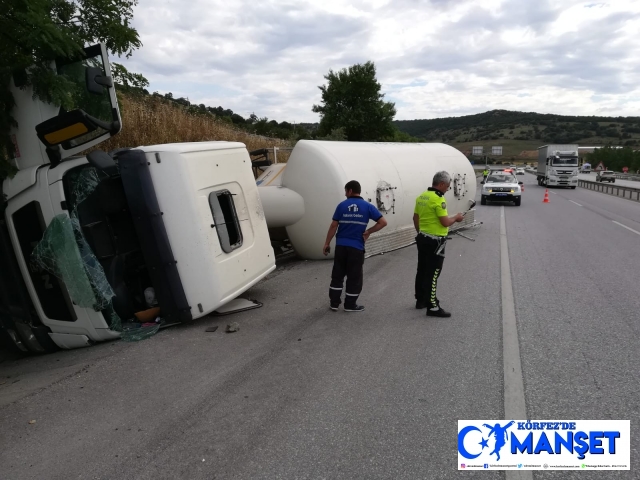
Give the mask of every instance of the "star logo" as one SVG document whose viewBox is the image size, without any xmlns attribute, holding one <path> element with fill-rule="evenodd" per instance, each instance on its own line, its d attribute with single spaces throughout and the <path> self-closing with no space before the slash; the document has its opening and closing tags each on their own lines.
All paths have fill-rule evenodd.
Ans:
<svg viewBox="0 0 640 480">
<path fill-rule="evenodd" d="M 482 441 L 478 443 L 482 446 L 482 449 L 485 449 L 483 448 L 488 447 L 488 439 L 486 439 L 482 438 Z"/>
</svg>

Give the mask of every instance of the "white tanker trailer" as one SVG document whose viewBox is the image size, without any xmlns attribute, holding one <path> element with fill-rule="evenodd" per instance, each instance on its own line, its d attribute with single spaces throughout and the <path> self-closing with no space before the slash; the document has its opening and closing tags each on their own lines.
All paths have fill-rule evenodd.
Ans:
<svg viewBox="0 0 640 480">
<path fill-rule="evenodd" d="M 380 232 L 373 234 L 366 245 L 368 256 L 390 251 L 412 244 L 416 234 L 412 220 L 416 198 L 430 186 L 435 173 L 444 169 L 452 176 L 452 186 L 445 196 L 450 214 L 467 211 L 476 194 L 475 173 L 467 158 L 458 150 L 445 144 L 335 142 L 302 140 L 298 142 L 286 164 L 276 164 L 267 168 L 257 181 L 268 228 L 285 227 L 291 244 L 299 255 L 306 259 L 325 259 L 322 251 L 327 231 L 337 204 L 344 199 L 344 185 L 351 180 L 358 180 L 362 187 L 362 197 L 376 206 L 385 216 L 388 226 Z M 473 210 L 456 227 L 461 228 L 474 222 Z"/>
</svg>

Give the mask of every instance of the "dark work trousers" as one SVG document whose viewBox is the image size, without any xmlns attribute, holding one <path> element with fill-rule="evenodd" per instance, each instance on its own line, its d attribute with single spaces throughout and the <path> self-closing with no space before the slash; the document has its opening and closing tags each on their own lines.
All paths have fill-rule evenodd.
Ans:
<svg viewBox="0 0 640 480">
<path fill-rule="evenodd" d="M 331 306 L 336 307 L 341 304 L 341 296 L 343 288 L 344 277 L 346 276 L 345 308 L 354 307 L 361 292 L 363 284 L 363 277 L 364 251 L 352 247 L 340 246 L 336 246 L 329 294 Z"/>
<path fill-rule="evenodd" d="M 418 251 L 418 263 L 415 281 L 415 297 L 417 302 L 424 303 L 430 308 L 439 308 L 439 301 L 437 297 L 437 282 L 443 267 L 444 255 L 444 247 L 438 255 L 436 252 L 446 239 L 446 236 L 440 241 L 433 238 L 418 234 L 416 238 L 416 242 Z"/>
</svg>

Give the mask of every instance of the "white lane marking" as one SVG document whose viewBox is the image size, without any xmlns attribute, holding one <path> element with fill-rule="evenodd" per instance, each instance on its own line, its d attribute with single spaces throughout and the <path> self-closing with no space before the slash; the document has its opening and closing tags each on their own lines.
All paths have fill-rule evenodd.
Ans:
<svg viewBox="0 0 640 480">
<path fill-rule="evenodd" d="M 502 206 L 500 218 L 501 280 L 502 320 L 503 332 L 503 357 L 504 379 L 504 411 L 505 419 L 512 420 L 527 419 L 520 353 L 512 283 L 510 269 L 504 205 Z M 517 479 L 532 480 L 533 476 L 531 471 L 506 471 L 507 480 Z"/>
<path fill-rule="evenodd" d="M 640 232 L 629 227 L 623 224 L 616 221 L 614 221 L 612 222 L 630 231 L 639 235 L 640 235 Z"/>
<path fill-rule="evenodd" d="M 505 419 L 512 420 L 527 418 L 521 362 L 515 308 L 508 250 L 508 243 L 506 231 L 506 223 L 504 206 L 502 206 L 500 216 L 501 282 L 501 291 L 503 338 L 504 411 Z M 506 480 L 533 480 L 532 471 L 506 471 Z"/>
<path fill-rule="evenodd" d="M 568 200 L 572 203 L 573 203 L 578 206 L 582 207 L 582 205 L 572 200 Z"/>
<path fill-rule="evenodd" d="M 550 191 L 550 193 L 554 194 L 558 194 L 556 192 L 552 191 Z"/>
</svg>

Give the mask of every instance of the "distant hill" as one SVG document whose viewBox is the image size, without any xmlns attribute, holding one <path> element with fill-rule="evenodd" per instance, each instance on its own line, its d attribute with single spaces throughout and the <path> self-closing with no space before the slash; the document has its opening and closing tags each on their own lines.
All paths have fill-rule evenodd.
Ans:
<svg viewBox="0 0 640 480">
<path fill-rule="evenodd" d="M 504 157 L 530 158 L 538 146 L 550 143 L 576 143 L 582 145 L 615 145 L 640 146 L 640 117 L 565 116 L 503 110 L 493 110 L 484 113 L 459 117 L 455 117 L 419 120 L 406 120 L 393 122 L 399 130 L 429 142 L 442 142 L 452 145 L 466 153 L 470 152 L 472 146 L 484 146 L 484 152 L 491 152 L 491 146 L 502 146 Z"/>
</svg>

